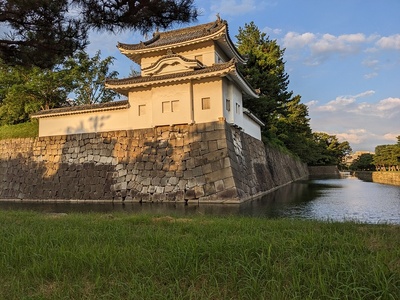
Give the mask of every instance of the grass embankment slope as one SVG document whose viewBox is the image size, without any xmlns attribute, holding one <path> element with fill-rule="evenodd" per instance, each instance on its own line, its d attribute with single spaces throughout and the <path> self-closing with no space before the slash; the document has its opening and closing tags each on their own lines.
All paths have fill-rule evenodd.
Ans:
<svg viewBox="0 0 400 300">
<path fill-rule="evenodd" d="M 37 121 L 33 121 L 31 122 L 23 123 L 15 125 L 6 125 L 0 126 L 0 140 L 5 139 L 20 138 L 24 138 L 37 137 L 38 135 L 38 123 Z"/>
<path fill-rule="evenodd" d="M 400 295 L 400 226 L 380 225 L 366 225 L 350 223 L 327 223 L 299 220 L 273 220 L 232 217 L 223 218 L 211 217 L 193 217 L 189 219 L 143 215 L 115 214 L 111 215 L 91 214 L 79 214 L 57 215 L 28 212 L 16 212 L 0 211 L 0 299 L 398 299 Z"/>
</svg>

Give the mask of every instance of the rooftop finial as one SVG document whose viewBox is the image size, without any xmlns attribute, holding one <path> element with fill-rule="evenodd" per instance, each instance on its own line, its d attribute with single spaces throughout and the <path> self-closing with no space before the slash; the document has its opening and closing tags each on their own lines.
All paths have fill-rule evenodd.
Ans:
<svg viewBox="0 0 400 300">
<path fill-rule="evenodd" d="M 159 33 L 159 29 L 158 25 L 155 29 L 155 32 L 153 33 L 153 37 L 157 36 Z"/>
<path fill-rule="evenodd" d="M 221 19 L 220 15 L 218 12 L 216 15 L 218 23 L 219 21 L 220 23 Z"/>
</svg>

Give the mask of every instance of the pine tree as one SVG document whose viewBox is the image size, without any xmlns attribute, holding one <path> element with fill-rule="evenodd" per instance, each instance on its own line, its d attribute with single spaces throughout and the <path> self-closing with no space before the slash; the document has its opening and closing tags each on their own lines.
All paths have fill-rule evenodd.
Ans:
<svg viewBox="0 0 400 300">
<path fill-rule="evenodd" d="M 244 28 L 239 28 L 239 32 L 236 36 L 237 40 L 237 46 L 240 53 L 247 58 L 247 63 L 240 70 L 251 85 L 259 91 L 259 99 L 244 99 L 244 105 L 255 113 L 266 125 L 263 134 L 270 137 L 276 137 L 277 125 L 277 121 L 281 116 L 286 114 L 286 105 L 291 99 L 293 93 L 288 91 L 289 77 L 285 70 L 285 64 L 283 60 L 284 50 L 281 49 L 276 40 L 271 40 L 263 33 L 259 29 L 252 21 L 250 24 L 245 24 Z"/>
<path fill-rule="evenodd" d="M 145 33 L 155 27 L 165 28 L 176 22 L 189 22 L 197 19 L 197 11 L 193 5 L 193 0 L 161 0 L 155 1 L 141 0 L 31 0 L 0 0 L 0 25 L 5 33 L 0 38 L 0 57 L 7 65 L 39 66 L 37 67 L 50 69 L 67 57 L 71 56 L 78 50 L 83 50 L 88 42 L 88 30 L 105 30 L 109 31 L 128 30 L 138 30 Z"/>
</svg>

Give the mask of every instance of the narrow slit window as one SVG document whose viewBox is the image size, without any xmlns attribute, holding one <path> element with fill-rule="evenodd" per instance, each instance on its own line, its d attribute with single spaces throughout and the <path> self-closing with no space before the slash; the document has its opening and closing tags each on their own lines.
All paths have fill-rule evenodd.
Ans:
<svg viewBox="0 0 400 300">
<path fill-rule="evenodd" d="M 226 110 L 229 111 L 231 110 L 231 101 L 228 99 L 226 99 Z"/>
<path fill-rule="evenodd" d="M 163 102 L 162 103 L 162 113 L 166 113 L 171 112 L 171 102 L 169 101 L 165 101 Z"/>
<path fill-rule="evenodd" d="M 202 110 L 205 110 L 210 109 L 210 98 L 208 97 L 206 98 L 202 98 Z"/>
<path fill-rule="evenodd" d="M 179 110 L 179 100 L 173 100 L 175 101 L 171 101 L 171 111 L 174 112 L 178 112 Z"/>
<path fill-rule="evenodd" d="M 239 114 L 240 114 L 240 104 L 236 103 L 236 113 Z"/>
</svg>

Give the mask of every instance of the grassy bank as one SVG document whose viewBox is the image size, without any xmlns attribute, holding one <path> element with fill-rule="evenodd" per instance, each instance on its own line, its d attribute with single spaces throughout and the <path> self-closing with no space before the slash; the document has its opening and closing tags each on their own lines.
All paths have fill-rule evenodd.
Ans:
<svg viewBox="0 0 400 300">
<path fill-rule="evenodd" d="M 78 214 L 58 215 L 27 212 L 0 212 L 0 299 L 219 299 L 398 299 L 400 295 L 400 226 L 378 225 L 366 225 L 350 223 L 327 223 L 297 220 L 272 220 L 231 217 L 227 218 L 205 217 L 181 218 L 118 214 L 109 215 L 93 214 Z"/>
<path fill-rule="evenodd" d="M 20 138 L 37 137 L 38 135 L 38 123 L 37 121 L 33 121 L 31 122 L 23 123 L 15 125 L 6 125 L 0 126 L 0 140 L 3 139 Z"/>
</svg>

